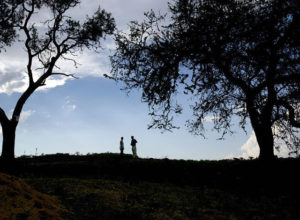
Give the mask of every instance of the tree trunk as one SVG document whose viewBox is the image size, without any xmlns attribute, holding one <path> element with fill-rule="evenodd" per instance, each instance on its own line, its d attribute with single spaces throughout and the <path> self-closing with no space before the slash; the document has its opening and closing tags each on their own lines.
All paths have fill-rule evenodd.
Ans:
<svg viewBox="0 0 300 220">
<path fill-rule="evenodd" d="M 1 107 L 0 110 L 0 121 L 2 128 L 3 141 L 2 146 L 2 153 L 1 157 L 3 161 L 4 160 L 9 161 L 14 159 L 15 157 L 15 138 L 16 128 L 19 122 L 20 115 L 24 104 L 33 92 L 37 89 L 39 84 L 30 84 L 27 90 L 23 93 L 19 99 L 13 112 L 13 114 L 11 120 L 9 120 L 4 111 Z"/>
<path fill-rule="evenodd" d="M 15 155 L 15 137 L 16 127 L 16 123 L 9 121 L 8 123 L 2 124 L 2 133 L 3 137 L 2 150 L 2 156 L 1 154 L 2 160 L 9 161 L 14 159 Z"/>
<path fill-rule="evenodd" d="M 247 111 L 248 111 L 252 127 L 255 133 L 257 142 L 260 150 L 259 157 L 259 159 L 264 160 L 270 160 L 274 159 L 274 139 L 272 129 L 271 116 L 270 118 L 268 114 L 263 115 L 257 110 L 253 103 L 254 98 L 252 93 L 247 98 Z"/>
<path fill-rule="evenodd" d="M 254 131 L 256 135 L 256 137 L 260 150 L 259 158 L 263 160 L 267 160 L 274 159 L 274 140 L 272 130 L 270 126 L 264 126 L 264 124 L 262 124 L 260 128 L 256 128 Z"/>
<path fill-rule="evenodd" d="M 250 114 L 250 118 L 253 129 L 255 133 L 258 145 L 260 150 L 259 157 L 259 158 L 263 160 L 267 160 L 274 159 L 274 139 L 271 124 L 263 121 L 259 121 L 259 119 L 254 117 Z"/>
</svg>

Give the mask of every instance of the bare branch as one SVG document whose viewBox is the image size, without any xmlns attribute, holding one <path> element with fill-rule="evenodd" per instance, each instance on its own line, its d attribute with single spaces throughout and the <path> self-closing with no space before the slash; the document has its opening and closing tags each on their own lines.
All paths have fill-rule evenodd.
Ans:
<svg viewBox="0 0 300 220">
<path fill-rule="evenodd" d="M 70 58 L 68 58 L 62 55 L 62 57 L 61 55 L 62 59 L 73 62 L 74 65 L 77 69 L 79 64 L 80 66 L 81 64 L 74 59 Z M 71 52 L 70 54 L 72 55 Z"/>
<path fill-rule="evenodd" d="M 103 74 L 104 77 L 110 79 L 117 81 L 117 79 L 115 77 L 107 75 L 108 74 Z"/>
<path fill-rule="evenodd" d="M 54 73 L 52 73 L 51 76 L 54 75 L 60 75 L 68 77 L 72 77 L 73 78 L 78 79 L 80 78 L 73 75 L 75 74 L 58 73 L 56 72 Z"/>
</svg>

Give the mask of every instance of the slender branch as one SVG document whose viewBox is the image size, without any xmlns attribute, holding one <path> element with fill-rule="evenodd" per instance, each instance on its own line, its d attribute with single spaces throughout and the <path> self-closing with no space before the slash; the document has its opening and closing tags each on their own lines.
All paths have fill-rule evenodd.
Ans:
<svg viewBox="0 0 300 220">
<path fill-rule="evenodd" d="M 53 73 L 50 75 L 60 75 L 68 77 L 72 77 L 73 78 L 78 79 L 80 78 L 73 75 L 75 74 L 58 73 Z"/>
<path fill-rule="evenodd" d="M 117 79 L 115 77 L 111 76 L 110 76 L 107 74 L 102 75 L 106 78 L 117 81 Z"/>
<path fill-rule="evenodd" d="M 32 61 L 33 57 L 31 49 L 29 43 L 32 39 L 30 35 L 29 30 L 27 26 L 30 19 L 34 12 L 34 3 L 32 3 L 32 5 L 31 10 L 27 9 L 24 3 L 23 2 L 23 7 L 26 12 L 28 12 L 28 14 L 26 18 L 23 26 L 21 27 L 24 31 L 26 36 L 26 40 L 25 45 L 27 50 L 28 56 L 27 73 L 29 77 L 29 85 L 33 84 L 34 83 L 33 78 L 33 74 L 31 69 L 32 65 Z"/>
<path fill-rule="evenodd" d="M 59 31 L 59 25 L 62 20 L 63 17 L 61 13 L 60 13 L 56 16 L 53 26 L 53 31 L 52 36 L 53 42 L 57 50 L 57 54 L 59 54 L 61 50 L 59 43 L 57 42 L 56 33 L 58 29 Z"/>
<path fill-rule="evenodd" d="M 62 59 L 73 62 L 73 64 L 76 68 L 81 65 L 81 64 L 74 59 L 68 58 L 63 55 L 62 56 L 61 55 Z M 76 56 L 71 53 L 70 54 L 73 56 Z"/>
<path fill-rule="evenodd" d="M 39 62 L 44 66 L 42 67 L 36 68 L 36 70 L 44 69 L 48 67 L 50 62 L 50 57 L 44 59 L 46 59 L 44 62 L 42 54 L 38 54 L 37 59 L 38 57 Z M 51 52 L 50 55 L 51 57 Z"/>
</svg>

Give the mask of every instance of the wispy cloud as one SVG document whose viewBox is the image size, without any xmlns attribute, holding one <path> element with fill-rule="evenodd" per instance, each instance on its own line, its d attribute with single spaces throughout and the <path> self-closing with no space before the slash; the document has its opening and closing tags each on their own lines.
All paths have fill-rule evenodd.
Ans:
<svg viewBox="0 0 300 220">
<path fill-rule="evenodd" d="M 22 111 L 20 117 L 20 123 L 24 123 L 31 115 L 35 113 L 35 110 L 29 110 L 25 111 Z"/>
<path fill-rule="evenodd" d="M 68 111 L 73 111 L 77 109 L 77 105 L 75 103 L 74 105 L 74 100 L 73 100 L 68 96 L 66 97 L 65 98 L 65 104 L 61 107 L 64 109 Z"/>
</svg>

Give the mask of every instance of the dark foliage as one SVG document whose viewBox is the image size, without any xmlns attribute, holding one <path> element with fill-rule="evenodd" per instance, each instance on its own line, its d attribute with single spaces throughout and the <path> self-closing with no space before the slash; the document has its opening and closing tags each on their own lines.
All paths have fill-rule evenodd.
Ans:
<svg viewBox="0 0 300 220">
<path fill-rule="evenodd" d="M 14 40 L 16 36 L 16 32 L 15 28 L 19 23 L 22 19 L 22 14 L 18 7 L 22 2 L 22 0 L 2 0 L 0 3 L 0 31 L 1 29 L 0 36 L 0 52 L 6 46 L 11 45 L 12 41 Z"/>
<path fill-rule="evenodd" d="M 174 100 L 175 95 L 181 90 L 193 97 L 193 119 L 187 122 L 192 133 L 203 135 L 204 130 L 203 123 L 207 115 L 214 118 L 214 126 L 217 131 L 222 131 L 222 138 L 227 132 L 231 133 L 232 116 L 240 116 L 240 126 L 245 129 L 246 119 L 249 118 L 257 139 L 260 149 L 260 158 L 269 159 L 274 156 L 274 138 L 278 145 L 283 140 L 292 154 L 299 155 L 299 123 L 300 79 L 299 71 L 300 47 L 299 43 L 300 25 L 300 3 L 296 0 L 247 1 L 229 0 L 224 1 L 210 0 L 176 0 L 169 4 L 170 12 L 170 24 L 166 25 L 166 16 L 157 15 L 152 11 L 146 13 L 146 20 L 140 23 L 136 22 L 131 23 L 129 36 L 121 33 L 116 34 L 117 51 L 111 58 L 113 75 L 114 79 L 125 83 L 125 89 L 131 90 L 138 88 L 142 89 L 142 100 L 148 103 L 154 120 L 150 126 L 169 130 L 173 128 L 172 119 L 174 113 L 180 113 L 182 109 Z"/>
</svg>

